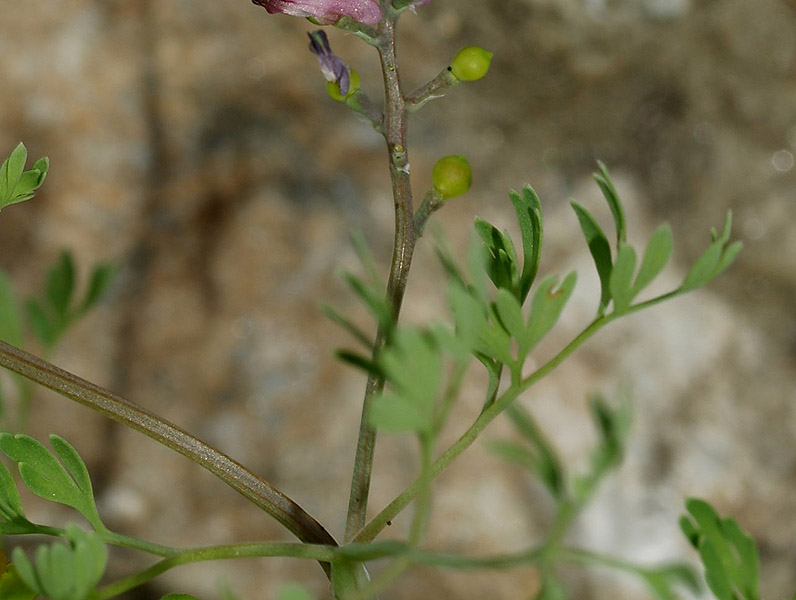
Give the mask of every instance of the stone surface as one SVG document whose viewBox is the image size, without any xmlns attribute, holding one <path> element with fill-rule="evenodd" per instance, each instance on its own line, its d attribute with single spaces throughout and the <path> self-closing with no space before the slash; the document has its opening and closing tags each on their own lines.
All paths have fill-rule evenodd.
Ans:
<svg viewBox="0 0 796 600">
<path fill-rule="evenodd" d="M 83 277 L 94 261 L 114 261 L 121 271 L 109 298 L 71 333 L 52 358 L 54 362 L 123 394 L 214 443 L 282 489 L 341 537 L 364 379 L 332 359 L 332 350 L 352 342 L 316 308 L 323 301 L 368 322 L 334 272 L 357 265 L 348 234 L 362 229 L 385 271 L 392 241 L 392 208 L 381 140 L 368 126 L 328 99 L 314 58 L 306 50 L 307 21 L 268 14 L 249 3 L 176 0 L 29 0 L 3 3 L 0 42 L 0 152 L 24 139 L 32 157 L 50 155 L 52 172 L 36 201 L 3 211 L 0 221 L 0 263 L 25 295 L 37 290 L 50 262 L 64 246 L 74 250 Z M 609 165 L 627 205 L 632 241 L 642 243 L 663 219 L 672 223 L 676 244 L 673 264 L 663 277 L 675 286 L 731 207 L 745 250 L 731 270 L 709 288 L 611 325 L 522 400 L 543 422 L 568 462 L 580 465 L 593 440 L 586 409 L 588 392 L 630 388 L 635 408 L 635 427 L 627 463 L 602 489 L 573 532 L 572 542 L 651 562 L 691 555 L 675 526 L 685 496 L 703 496 L 737 518 L 761 543 L 764 597 L 788 597 L 796 587 L 796 504 L 793 499 L 796 427 L 796 263 L 794 154 L 796 150 L 796 5 L 778 0 L 649 1 L 503 0 L 464 3 L 436 0 L 401 23 L 400 49 L 405 87 L 412 89 L 437 74 L 461 45 L 480 44 L 496 54 L 487 79 L 459 87 L 417 113 L 411 127 L 411 162 L 417 196 L 423 194 L 437 156 L 466 152 L 475 173 L 472 191 L 435 216 L 462 251 L 475 214 L 515 231 L 505 191 L 531 181 L 542 196 L 546 216 L 544 272 L 579 271 L 577 294 L 541 352 L 552 352 L 592 318 L 598 284 L 567 200 L 599 209 L 599 193 L 589 177 L 597 157 Z M 34 399 L 32 434 L 57 432 L 73 442 L 90 463 L 103 513 L 112 527 L 166 544 L 187 545 L 290 538 L 278 526 L 193 464 L 48 392 Z M 525 548 L 541 538 L 549 518 L 549 503 L 537 487 L 489 454 L 481 442 L 439 479 L 428 544 L 444 551 L 484 553 Z M 222 578 L 246 600 L 272 598 L 283 581 L 302 580 L 323 598 L 326 583 L 318 566 L 285 560 L 250 560 L 178 568 L 133 597 L 147 600 L 175 590 L 217 599 Z M 415 569 L 383 598 L 530 598 L 537 582 L 533 569 L 469 573 Z M 416 474 L 416 448 L 407 440 L 386 437 L 379 446 L 372 508 L 388 503 Z M 422 240 L 403 311 L 405 320 L 419 323 L 444 314 L 433 251 Z M 565 571 L 576 599 L 649 598 L 634 582 L 574 568 Z M 330 30 L 334 50 L 360 71 L 366 91 L 379 99 L 380 74 L 373 51 L 354 37 Z M 482 380 L 476 376 L 454 414 L 451 436 L 478 413 Z M 139 557 L 119 551 L 111 570 L 117 575 L 143 565 Z M 31 502 L 31 513 L 56 522 L 68 515 Z M 486 440 L 510 435 L 505 421 L 488 429 Z M 397 519 L 389 535 L 401 535 L 407 519 Z"/>
</svg>

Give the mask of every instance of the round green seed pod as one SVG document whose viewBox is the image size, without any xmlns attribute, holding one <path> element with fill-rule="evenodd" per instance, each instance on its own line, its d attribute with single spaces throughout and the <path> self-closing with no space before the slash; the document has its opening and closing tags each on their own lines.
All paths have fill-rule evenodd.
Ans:
<svg viewBox="0 0 796 600">
<path fill-rule="evenodd" d="M 434 191 L 444 200 L 459 196 L 468 191 L 472 182 L 472 172 L 469 164 L 465 156 L 461 155 L 449 155 L 438 160 L 434 166 L 432 172 L 432 182 Z"/>
<path fill-rule="evenodd" d="M 346 95 L 344 97 L 341 93 L 339 85 L 336 81 L 331 81 L 327 82 L 327 92 L 332 99 L 339 102 L 343 102 L 361 89 L 361 81 L 360 76 L 357 71 L 351 69 L 349 72 L 350 81 L 349 85 L 349 89 Z"/>
<path fill-rule="evenodd" d="M 455 56 L 450 66 L 451 73 L 460 81 L 474 81 L 480 79 L 486 75 L 489 69 L 493 54 L 481 47 L 477 46 L 472 46 L 461 49 Z"/>
</svg>

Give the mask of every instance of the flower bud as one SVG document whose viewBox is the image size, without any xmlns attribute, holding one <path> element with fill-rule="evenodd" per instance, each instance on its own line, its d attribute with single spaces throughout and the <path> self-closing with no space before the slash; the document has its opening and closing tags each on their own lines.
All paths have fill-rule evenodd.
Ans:
<svg viewBox="0 0 796 600">
<path fill-rule="evenodd" d="M 450 66 L 451 73 L 460 81 L 474 81 L 480 79 L 486 75 L 489 69 L 493 54 L 481 47 L 477 46 L 472 46 L 461 49 L 455 56 Z"/>
<path fill-rule="evenodd" d="M 472 179 L 472 174 L 470 166 L 464 155 L 451 155 L 439 159 L 432 169 L 432 182 L 434 191 L 444 200 L 459 196 L 467 192 L 471 185 Z"/>
<path fill-rule="evenodd" d="M 332 99 L 339 102 L 344 102 L 354 94 L 361 89 L 361 78 L 356 70 L 351 69 L 349 72 L 349 87 L 347 93 L 343 95 L 340 88 L 340 83 L 336 81 L 327 81 L 327 92 Z"/>
</svg>

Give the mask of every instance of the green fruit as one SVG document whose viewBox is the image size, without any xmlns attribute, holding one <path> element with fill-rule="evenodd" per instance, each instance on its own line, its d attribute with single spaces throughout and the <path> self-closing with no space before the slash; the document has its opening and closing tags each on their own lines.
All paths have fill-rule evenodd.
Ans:
<svg viewBox="0 0 796 600">
<path fill-rule="evenodd" d="M 477 46 L 471 46 L 462 49 L 457 54 L 450 65 L 450 69 L 453 75 L 460 81 L 474 81 L 480 79 L 486 75 L 489 69 L 493 54 L 481 47 Z"/>
<path fill-rule="evenodd" d="M 343 102 L 361 89 L 361 80 L 357 71 L 351 69 L 349 72 L 350 81 L 349 86 L 349 90 L 345 96 L 342 96 L 338 82 L 332 81 L 327 82 L 327 92 L 332 99 L 339 102 Z"/>
<path fill-rule="evenodd" d="M 441 198 L 445 200 L 464 194 L 470 188 L 472 181 L 472 172 L 469 164 L 464 155 L 450 155 L 439 159 L 433 168 L 432 175 L 432 181 L 434 190 Z"/>
</svg>

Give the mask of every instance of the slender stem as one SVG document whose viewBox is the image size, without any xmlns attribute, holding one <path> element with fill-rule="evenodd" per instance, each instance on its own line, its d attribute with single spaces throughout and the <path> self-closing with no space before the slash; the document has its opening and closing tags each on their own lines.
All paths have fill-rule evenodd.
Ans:
<svg viewBox="0 0 796 600">
<path fill-rule="evenodd" d="M 215 546 L 186 550 L 168 557 L 143 570 L 112 583 L 98 590 L 92 600 L 106 600 L 139 586 L 165 572 L 180 565 L 196 562 L 247 557 L 290 557 L 314 560 L 324 563 L 330 563 L 334 558 L 334 549 L 327 544 L 269 543 L 252 543 L 246 544 Z"/>
<path fill-rule="evenodd" d="M 415 236 L 412 199 L 407 152 L 407 114 L 401 88 L 396 58 L 395 35 L 396 15 L 388 15 L 382 21 L 377 46 L 381 62 L 385 91 L 385 107 L 384 130 L 389 160 L 395 211 L 395 231 L 393 253 L 386 294 L 392 304 L 393 322 L 397 320 L 404 294 L 415 243 Z M 349 542 L 365 524 L 374 455 L 376 434 L 368 421 L 368 417 L 372 400 L 384 387 L 384 378 L 371 373 L 367 383 L 360 423 L 344 539 Z M 374 346 L 374 359 L 379 355 L 389 331 L 380 325 Z"/>
<path fill-rule="evenodd" d="M 484 410 L 463 435 L 442 454 L 431 466 L 432 477 L 439 475 L 474 442 L 486 427 L 490 423 L 523 392 L 549 373 L 569 356 L 588 338 L 613 319 L 615 315 L 605 315 L 595 320 L 549 361 L 519 383 L 511 386 L 493 403 L 488 406 Z M 365 526 L 355 538 L 355 542 L 367 542 L 372 540 L 420 491 L 421 483 L 418 479 L 396 498 Z"/>
<path fill-rule="evenodd" d="M 446 68 L 439 75 L 423 86 L 414 92 L 406 98 L 407 107 L 410 112 L 414 112 L 429 101 L 444 96 L 443 92 L 450 87 L 460 83 L 452 73 L 450 68 Z"/>
<path fill-rule="evenodd" d="M 336 545 L 336 541 L 317 521 L 290 498 L 225 454 L 165 420 L 111 392 L 5 343 L 0 340 L 0 365 L 146 435 L 164 445 L 186 456 L 212 473 L 277 520 L 303 542 Z"/>
<path fill-rule="evenodd" d="M 182 553 L 181 549 L 154 543 L 106 530 L 103 532 L 97 532 L 100 537 L 104 542 L 118 546 L 136 550 L 165 558 Z"/>
</svg>

